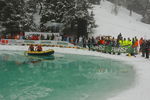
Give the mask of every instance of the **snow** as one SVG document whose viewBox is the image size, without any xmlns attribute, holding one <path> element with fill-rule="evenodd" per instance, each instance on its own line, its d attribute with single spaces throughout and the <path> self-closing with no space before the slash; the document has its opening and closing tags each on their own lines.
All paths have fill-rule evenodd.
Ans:
<svg viewBox="0 0 150 100">
<path fill-rule="evenodd" d="M 105 1 L 106 2 L 101 2 L 101 5 L 99 6 L 94 6 L 94 9 L 93 9 L 95 16 L 96 24 L 99 26 L 95 29 L 95 33 L 94 36 L 105 35 L 110 35 L 116 37 L 120 32 L 125 37 L 133 37 L 137 36 L 138 38 L 143 37 L 149 39 L 150 39 L 150 25 L 140 22 L 142 16 L 135 13 L 134 12 L 132 16 L 129 16 L 129 11 L 126 9 L 122 7 L 119 7 L 119 11 L 118 15 L 113 14 L 112 12 L 112 8 L 114 7 L 112 3 Z M 130 89 L 124 91 L 116 95 L 115 93 L 111 98 L 107 99 L 109 100 L 150 100 L 150 94 L 149 96 L 150 90 L 150 65 L 150 59 L 141 58 L 139 54 L 137 57 L 129 57 L 122 55 L 115 55 L 105 54 L 97 52 L 85 50 L 68 48 L 58 48 L 54 47 L 51 49 L 54 49 L 56 53 L 57 52 L 62 53 L 77 54 L 84 55 L 99 56 L 122 61 L 130 64 L 134 66 L 134 70 L 136 71 L 136 77 L 134 86 L 131 86 Z M 25 46 L 16 46 L 4 45 L 0 45 L 0 50 L 20 50 L 25 51 L 29 47 Z M 34 20 L 36 24 L 39 24 L 40 20 L 40 16 L 36 15 L 34 16 L 35 20 Z M 52 47 L 45 47 L 45 50 L 50 48 Z"/>
<path fill-rule="evenodd" d="M 98 56 L 112 59 L 119 60 L 120 60 L 126 63 L 130 64 L 134 66 L 134 70 L 136 71 L 136 77 L 134 86 L 131 86 L 130 89 L 124 91 L 117 95 L 112 93 L 113 97 L 112 97 L 107 100 L 150 100 L 150 94 L 149 96 L 150 90 L 150 86 L 149 88 L 150 80 L 150 72 L 149 74 L 150 68 L 150 59 L 141 58 L 139 54 L 137 57 L 129 57 L 122 55 L 113 55 L 101 53 L 94 51 L 89 51 L 85 49 L 86 50 L 80 49 L 66 48 L 50 47 L 44 47 L 43 49 L 45 50 L 50 49 L 54 49 L 55 52 L 60 53 L 76 54 L 83 55 Z M 17 50 L 25 51 L 29 48 L 26 46 L 18 46 L 4 45 L 0 45 L 0 50 L 4 51 L 7 50 Z"/>
<path fill-rule="evenodd" d="M 37 13 L 35 13 L 33 17 L 34 18 L 34 22 L 37 26 L 41 26 L 40 25 L 41 16 Z"/>
<path fill-rule="evenodd" d="M 56 26 L 60 27 L 64 24 L 60 23 L 58 23 L 49 21 L 43 25 L 47 26 L 50 27 L 51 26 L 53 26 L 58 27 Z"/>
<path fill-rule="evenodd" d="M 142 37 L 146 38 L 150 38 L 150 25 L 140 22 L 142 16 L 135 13 L 132 14 L 132 16 L 129 16 L 129 11 L 127 9 L 120 6 L 119 8 L 118 15 L 116 15 L 112 12 L 112 8 L 115 6 L 112 3 L 105 1 L 100 3 L 102 4 L 98 6 L 94 6 L 93 13 L 94 11 L 96 23 L 99 26 L 95 29 L 95 33 L 97 33 L 93 35 L 95 36 L 104 35 L 111 35 L 115 37 L 120 33 L 122 33 L 124 37 L 128 38 L 129 37 L 133 37 L 137 36 L 138 38 Z"/>
</svg>

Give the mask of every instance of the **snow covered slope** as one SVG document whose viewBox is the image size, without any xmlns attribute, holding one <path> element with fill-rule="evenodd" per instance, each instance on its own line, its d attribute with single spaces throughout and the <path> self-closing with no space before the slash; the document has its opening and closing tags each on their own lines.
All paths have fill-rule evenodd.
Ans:
<svg viewBox="0 0 150 100">
<path fill-rule="evenodd" d="M 132 37 L 136 36 L 140 38 L 141 37 L 147 38 L 150 39 L 150 25 L 140 22 L 142 16 L 135 13 L 134 12 L 132 16 L 129 16 L 129 10 L 125 9 L 127 8 L 119 7 L 119 11 L 118 15 L 114 15 L 116 14 L 112 13 L 112 9 L 114 6 L 113 4 L 107 1 L 104 1 L 100 3 L 102 4 L 98 6 L 94 6 L 94 9 L 93 9 L 95 16 L 96 24 L 99 26 L 95 29 L 95 33 L 94 36 L 103 35 L 108 35 L 115 36 L 115 37 L 120 33 L 122 33 L 123 36 L 127 38 L 128 37 Z"/>
</svg>

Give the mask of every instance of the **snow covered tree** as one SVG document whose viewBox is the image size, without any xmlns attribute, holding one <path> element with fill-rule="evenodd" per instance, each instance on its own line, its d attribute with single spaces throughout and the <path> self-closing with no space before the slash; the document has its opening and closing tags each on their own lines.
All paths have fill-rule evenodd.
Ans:
<svg viewBox="0 0 150 100">
<path fill-rule="evenodd" d="M 0 14 L 1 19 L 0 19 L 2 23 L 2 26 L 6 28 L 6 30 L 4 31 L 9 32 L 17 32 L 21 31 L 22 25 L 23 27 L 24 17 L 24 10 L 23 12 L 24 8 L 23 10 L 24 1 L 22 0 L 10 0 L 12 1 L 8 0 L 4 0 L 6 1 L 3 1 L 4 6 L 1 8 L 1 16 Z"/>
<path fill-rule="evenodd" d="M 48 22 L 48 21 L 60 23 L 63 23 L 64 27 L 64 30 L 70 30 L 70 33 L 75 33 L 73 32 L 77 31 L 78 19 L 82 19 L 87 21 L 87 25 L 89 25 L 91 20 L 94 20 L 89 18 L 91 17 L 88 11 L 88 9 L 92 8 L 91 7 L 91 4 L 86 0 L 46 0 L 44 4 L 44 9 L 42 13 L 41 23 L 43 24 Z M 75 28 L 72 27 L 77 27 Z"/>
<path fill-rule="evenodd" d="M 38 12 L 37 10 L 37 6 L 38 4 L 37 0 L 27 0 L 25 3 L 24 7 L 25 17 L 24 30 L 27 31 L 37 31 L 38 30 L 36 26 L 36 25 L 33 20 L 34 20 L 34 14 Z"/>
<path fill-rule="evenodd" d="M 5 32 L 6 33 L 16 33 L 26 31 L 31 31 L 36 30 L 35 27 L 36 26 L 33 21 L 33 17 L 34 13 L 36 13 L 37 2 L 34 0 L 2 0 L 0 1 L 0 5 L 3 5 L 1 6 L 0 7 L 0 19 L 2 26 L 6 29 Z"/>
<path fill-rule="evenodd" d="M 5 33 L 14 33 L 22 31 L 49 31 L 47 26 L 45 24 L 49 22 L 55 23 L 59 23 L 63 24 L 64 27 L 63 30 L 69 29 L 71 31 L 67 33 L 77 33 L 79 23 L 77 22 L 82 19 L 82 20 L 86 21 L 87 25 L 87 26 L 83 28 L 87 28 L 88 26 L 92 26 L 89 28 L 93 28 L 94 24 L 95 24 L 94 17 L 89 14 L 89 9 L 93 8 L 92 7 L 88 0 L 0 0 L 0 26 L 6 28 Z M 41 16 L 40 24 L 39 26 L 41 27 L 37 27 L 36 18 L 37 16 Z"/>
<path fill-rule="evenodd" d="M 100 5 L 101 0 L 88 0 L 89 2 L 93 4 Z"/>
<path fill-rule="evenodd" d="M 3 3 L 6 5 L 1 8 L 1 13 L 0 17 L 1 17 L 2 26 L 6 28 L 5 32 L 8 33 L 13 33 L 20 32 L 21 30 L 24 18 L 24 16 L 23 7 L 22 7 L 24 4 L 25 3 L 21 0 L 15 0 L 17 1 L 13 0 L 9 1 L 10 0 L 5 0 Z"/>
<path fill-rule="evenodd" d="M 143 9 L 144 9 L 142 5 L 139 1 L 140 0 L 132 0 L 128 1 L 128 6 L 127 7 L 130 11 L 130 17 L 132 15 L 132 11 L 142 14 Z"/>
<path fill-rule="evenodd" d="M 3 27 L 2 26 L 2 18 L 3 14 L 2 11 L 3 13 L 3 9 L 6 5 L 7 4 L 3 1 L 5 0 L 0 0 L 0 31 L 1 31 Z"/>
<path fill-rule="evenodd" d="M 145 10 L 143 14 L 143 18 L 142 21 L 148 24 L 150 24 L 150 1 L 148 0 L 147 0 Z"/>
<path fill-rule="evenodd" d="M 110 11 L 116 15 L 118 14 L 119 8 L 119 0 L 113 0 L 114 6 L 113 4 L 112 11 Z"/>
</svg>

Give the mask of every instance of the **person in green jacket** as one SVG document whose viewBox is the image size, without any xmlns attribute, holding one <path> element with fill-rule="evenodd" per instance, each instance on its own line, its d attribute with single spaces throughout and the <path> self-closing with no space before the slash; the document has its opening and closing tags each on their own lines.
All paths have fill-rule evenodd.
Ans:
<svg viewBox="0 0 150 100">
<path fill-rule="evenodd" d="M 128 38 L 127 43 L 128 46 L 132 46 L 132 42 L 130 38 Z"/>
<path fill-rule="evenodd" d="M 123 46 L 123 39 L 120 39 L 119 42 L 119 46 Z"/>
<path fill-rule="evenodd" d="M 128 42 L 125 37 L 123 41 L 123 46 L 127 46 L 128 44 Z"/>
</svg>

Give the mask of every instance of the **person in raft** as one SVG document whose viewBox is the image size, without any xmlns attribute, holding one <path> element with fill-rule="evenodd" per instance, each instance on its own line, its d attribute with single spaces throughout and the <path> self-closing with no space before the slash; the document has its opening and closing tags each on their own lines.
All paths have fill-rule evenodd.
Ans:
<svg viewBox="0 0 150 100">
<path fill-rule="evenodd" d="M 37 51 L 42 51 L 42 46 L 40 45 L 39 44 L 36 48 Z"/>
<path fill-rule="evenodd" d="M 34 51 L 34 46 L 31 44 L 29 47 L 29 51 Z"/>
</svg>

